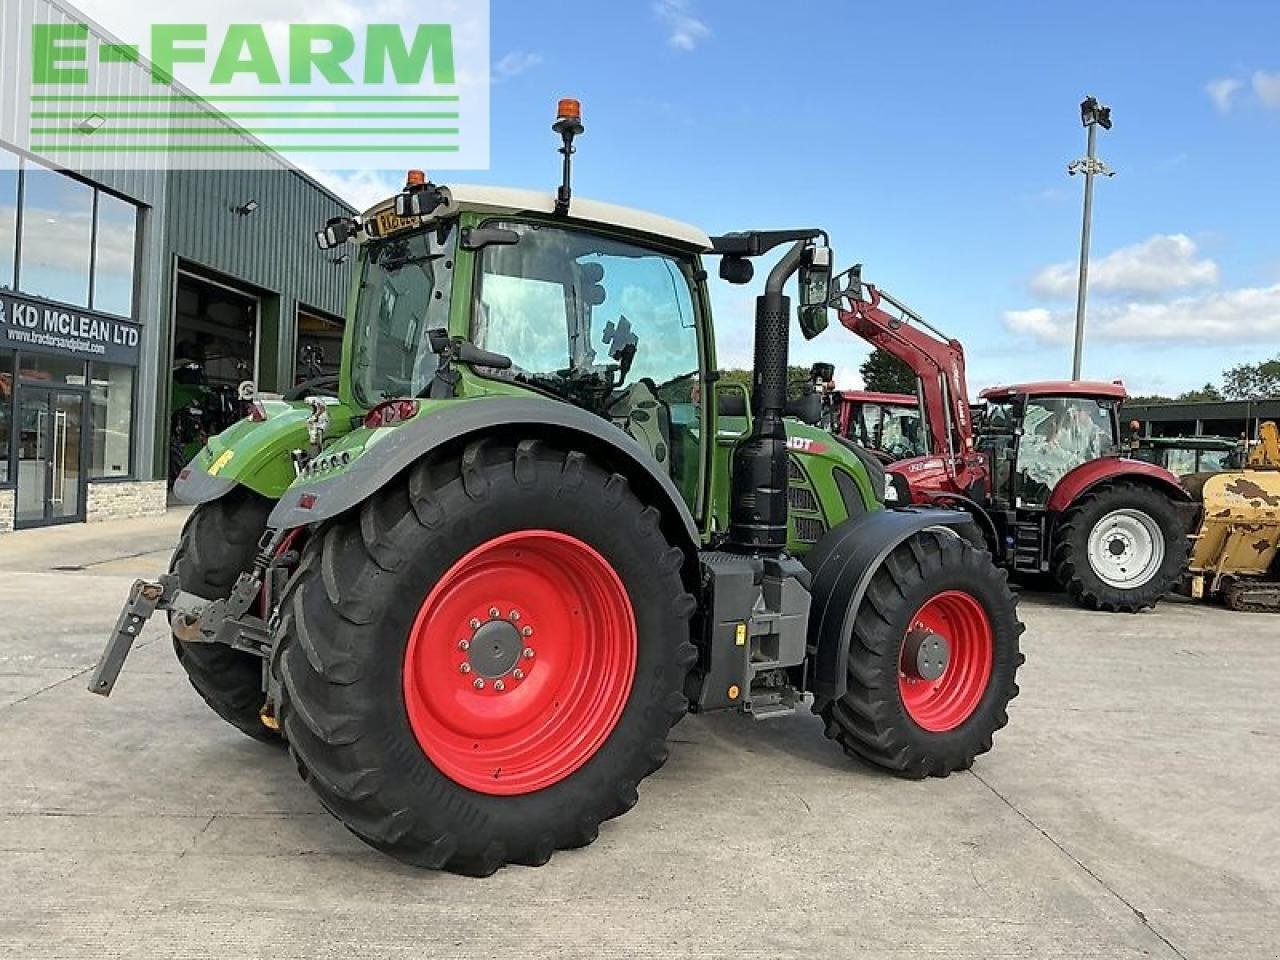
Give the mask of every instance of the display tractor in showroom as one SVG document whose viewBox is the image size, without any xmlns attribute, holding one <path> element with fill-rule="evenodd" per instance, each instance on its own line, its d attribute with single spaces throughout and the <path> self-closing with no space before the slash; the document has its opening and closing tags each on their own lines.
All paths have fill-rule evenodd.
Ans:
<svg viewBox="0 0 1280 960">
<path fill-rule="evenodd" d="M 882 509 L 863 452 L 785 413 L 791 279 L 799 279 L 798 325 L 811 338 L 827 325 L 831 251 L 821 229 L 754 231 L 716 237 L 663 217 L 572 197 L 569 165 L 582 127 L 577 102 L 563 101 L 557 123 L 565 174 L 556 194 L 436 185 L 412 172 L 405 191 L 356 220 L 331 221 L 318 238 L 325 248 L 353 241 L 359 260 L 339 379 L 335 396 L 257 401 L 253 416 L 212 440 L 179 477 L 174 491 L 195 506 L 167 576 L 135 585 L 89 687 L 108 694 L 140 626 L 155 609 L 167 610 L 180 660 L 213 710 L 254 737 L 285 739 L 303 776 L 330 812 L 365 842 L 408 863 L 484 876 L 507 863 L 542 864 L 559 848 L 583 846 L 637 801 L 637 784 L 665 763 L 667 730 L 688 712 L 736 710 L 762 720 L 810 706 L 849 754 L 906 777 L 942 776 L 969 767 L 1007 720 L 1023 632 L 1005 576 L 965 535 L 965 512 Z M 722 277 L 747 284 L 756 258 L 778 252 L 757 301 L 751 403 L 737 415 L 721 417 L 720 404 L 747 392 L 718 379 L 704 256 L 717 256 Z"/>
<path fill-rule="evenodd" d="M 1045 382 L 985 389 L 976 422 L 968 400 L 963 347 L 890 294 L 862 281 L 860 265 L 833 280 L 833 300 L 840 322 L 856 335 L 904 360 L 917 375 L 929 453 L 889 465 L 886 498 L 891 505 L 930 504 L 969 511 L 998 563 L 1018 572 L 1052 575 L 1073 600 L 1090 609 L 1132 613 L 1154 605 L 1181 581 L 1189 550 L 1189 531 L 1199 507 L 1174 474 L 1161 467 L 1124 456 L 1118 411 L 1128 394 L 1122 384 L 1079 381 Z"/>
</svg>

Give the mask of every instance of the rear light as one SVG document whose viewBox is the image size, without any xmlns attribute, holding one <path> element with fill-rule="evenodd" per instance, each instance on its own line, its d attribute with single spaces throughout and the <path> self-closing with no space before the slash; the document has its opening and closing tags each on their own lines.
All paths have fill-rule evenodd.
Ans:
<svg viewBox="0 0 1280 960">
<path fill-rule="evenodd" d="M 371 429 L 377 429 L 383 427 L 397 426 L 414 417 L 418 412 L 420 403 L 416 400 L 391 400 L 378 405 L 368 412 L 364 420 L 364 427 Z"/>
<path fill-rule="evenodd" d="M 265 422 L 268 418 L 265 408 L 261 402 L 257 401 L 253 401 L 250 405 L 249 410 L 249 419 L 254 422 Z"/>
<path fill-rule="evenodd" d="M 300 509 L 309 510 L 313 508 L 317 502 L 318 498 L 315 494 L 309 493 L 304 493 L 300 495 L 298 505 Z"/>
</svg>

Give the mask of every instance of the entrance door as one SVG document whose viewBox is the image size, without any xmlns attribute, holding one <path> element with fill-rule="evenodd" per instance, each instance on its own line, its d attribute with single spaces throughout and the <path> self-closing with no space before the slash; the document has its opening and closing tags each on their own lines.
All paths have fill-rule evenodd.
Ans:
<svg viewBox="0 0 1280 960">
<path fill-rule="evenodd" d="M 83 422 L 83 394 L 35 388 L 23 385 L 18 394 L 18 434 L 16 527 L 29 527 L 84 519 Z"/>
</svg>

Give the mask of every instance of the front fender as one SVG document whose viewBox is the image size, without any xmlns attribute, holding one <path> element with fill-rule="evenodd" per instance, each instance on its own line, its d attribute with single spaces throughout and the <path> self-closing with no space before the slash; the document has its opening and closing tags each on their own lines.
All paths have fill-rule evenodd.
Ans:
<svg viewBox="0 0 1280 960">
<path fill-rule="evenodd" d="M 1058 482 L 1050 496 L 1047 506 L 1050 511 L 1059 513 L 1066 510 L 1086 491 L 1099 484 L 1110 480 L 1133 478 L 1150 483 L 1160 489 L 1176 501 L 1189 501 L 1193 498 L 1174 474 L 1164 468 L 1144 461 L 1113 456 L 1088 461 L 1072 469 Z"/>
<path fill-rule="evenodd" d="M 605 448 L 632 471 L 642 471 L 642 478 L 663 495 L 685 529 L 691 547 L 701 540 L 696 522 L 670 476 L 634 439 L 610 422 L 570 404 L 533 397 L 495 396 L 463 400 L 446 400 L 400 426 L 379 428 L 387 434 L 367 446 L 334 476 L 299 480 L 282 495 L 267 523 L 274 529 L 286 529 L 313 524 L 337 516 L 360 504 L 425 455 L 445 445 L 500 428 L 546 431 L 595 450 Z M 354 443 L 359 430 L 348 439 Z"/>
<path fill-rule="evenodd" d="M 807 642 L 816 649 L 813 691 L 819 702 L 840 699 L 847 690 L 846 664 L 855 618 L 874 574 L 894 548 L 921 531 L 937 526 L 958 527 L 972 523 L 972 517 L 965 512 L 923 507 L 914 507 L 872 513 L 850 519 L 828 531 L 803 561 L 813 578 Z"/>
</svg>

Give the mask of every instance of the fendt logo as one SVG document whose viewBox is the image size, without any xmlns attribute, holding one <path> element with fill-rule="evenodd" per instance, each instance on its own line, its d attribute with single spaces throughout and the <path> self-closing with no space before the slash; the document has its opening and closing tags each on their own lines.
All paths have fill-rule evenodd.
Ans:
<svg viewBox="0 0 1280 960">
<path fill-rule="evenodd" d="M 17 27 L 30 38 L 25 83 L 8 82 L 29 114 L 27 150 L 60 164 L 74 166 L 112 155 L 112 165 L 189 168 L 259 166 L 265 153 L 278 152 L 305 165 L 329 169 L 396 168 L 414 164 L 442 168 L 482 168 L 488 165 L 488 4 L 429 0 L 413 5 L 414 23 L 369 23 L 358 28 L 336 23 L 151 23 L 139 42 L 123 42 L 85 23 L 12 23 L 27 5 L 6 8 L 4 32 Z"/>
</svg>

